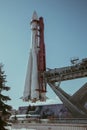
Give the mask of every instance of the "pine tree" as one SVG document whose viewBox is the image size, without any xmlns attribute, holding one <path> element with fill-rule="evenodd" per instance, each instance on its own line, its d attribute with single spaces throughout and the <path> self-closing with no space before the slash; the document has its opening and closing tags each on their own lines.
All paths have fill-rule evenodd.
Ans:
<svg viewBox="0 0 87 130">
<path fill-rule="evenodd" d="M 0 119 L 0 130 L 8 130 L 4 127 L 7 126 L 8 122 L 7 123 L 7 119 L 4 118 L 9 114 L 10 114 L 10 111 L 12 107 L 9 105 L 7 105 L 7 101 L 11 100 L 9 96 L 5 96 L 3 93 L 3 91 L 7 91 L 10 90 L 10 87 L 6 86 L 6 75 L 4 74 L 5 72 L 1 69 L 3 69 L 3 65 L 1 63 L 0 66 L 0 110 L 1 114 Z"/>
</svg>

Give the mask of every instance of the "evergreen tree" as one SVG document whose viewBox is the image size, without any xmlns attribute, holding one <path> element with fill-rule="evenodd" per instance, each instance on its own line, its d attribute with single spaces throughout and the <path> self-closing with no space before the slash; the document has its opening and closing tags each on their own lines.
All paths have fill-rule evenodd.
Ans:
<svg viewBox="0 0 87 130">
<path fill-rule="evenodd" d="M 6 118 L 5 118 L 9 113 L 10 115 L 10 111 L 12 107 L 9 105 L 7 105 L 7 101 L 11 100 L 9 96 L 5 96 L 3 93 L 3 91 L 7 91 L 10 90 L 10 87 L 6 86 L 6 75 L 4 74 L 5 72 L 1 69 L 3 69 L 3 65 L 1 63 L 0 66 L 0 113 L 1 111 L 0 120 L 0 130 L 8 130 L 4 127 L 7 126 L 8 123 Z"/>
</svg>

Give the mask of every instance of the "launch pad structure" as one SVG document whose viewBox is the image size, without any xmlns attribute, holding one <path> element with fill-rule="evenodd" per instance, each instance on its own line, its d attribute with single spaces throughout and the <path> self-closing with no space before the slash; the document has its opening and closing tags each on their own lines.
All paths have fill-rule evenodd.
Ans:
<svg viewBox="0 0 87 130">
<path fill-rule="evenodd" d="M 46 56 L 45 52 L 44 33 L 44 26 L 43 17 L 38 18 L 37 14 L 38 13 L 34 12 L 32 18 L 30 25 L 31 25 L 32 34 L 31 43 L 32 41 L 32 46 L 30 49 L 29 61 L 28 62 L 27 73 L 25 83 L 24 91 L 23 96 L 23 100 L 29 102 L 30 99 L 32 102 L 36 102 L 38 100 L 42 101 L 46 101 L 46 89 L 47 83 L 56 94 L 73 115 L 75 117 L 87 117 L 87 110 L 84 106 L 87 101 L 87 83 L 86 83 L 76 92 L 71 96 L 67 93 L 60 87 L 60 83 L 64 81 L 73 80 L 78 78 L 82 78 L 87 77 L 87 58 L 85 58 L 80 61 L 78 60 L 80 59 L 72 59 L 71 61 L 72 65 L 70 66 L 46 70 Z"/>
</svg>

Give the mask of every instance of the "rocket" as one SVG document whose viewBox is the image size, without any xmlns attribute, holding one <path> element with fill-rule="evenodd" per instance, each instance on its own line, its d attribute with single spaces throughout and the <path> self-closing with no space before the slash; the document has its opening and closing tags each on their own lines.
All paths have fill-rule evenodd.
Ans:
<svg viewBox="0 0 87 130">
<path fill-rule="evenodd" d="M 43 19 L 42 17 L 38 18 L 37 13 L 34 11 L 31 21 L 30 26 L 31 24 L 31 32 L 32 30 L 31 37 L 31 43 L 32 43 L 29 54 L 29 58 L 28 62 L 27 71 L 25 82 L 23 97 L 24 102 L 25 101 L 29 101 L 29 100 L 33 102 L 36 102 L 37 100 L 44 101 L 46 100 L 46 82 L 44 77 L 43 72 L 46 71 L 46 62 L 45 55 L 46 55 L 45 51 L 44 34 L 44 24 Z"/>
</svg>

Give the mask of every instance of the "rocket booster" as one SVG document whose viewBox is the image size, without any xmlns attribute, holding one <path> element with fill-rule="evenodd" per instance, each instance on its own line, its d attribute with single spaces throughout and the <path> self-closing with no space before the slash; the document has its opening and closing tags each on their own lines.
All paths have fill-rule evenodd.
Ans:
<svg viewBox="0 0 87 130">
<path fill-rule="evenodd" d="M 30 97 L 31 93 L 31 86 L 30 88 L 31 84 L 31 80 L 32 68 L 32 49 L 30 49 L 29 57 L 27 69 L 27 73 L 26 76 L 24 89 L 23 98 L 24 101 L 28 101 Z"/>
<path fill-rule="evenodd" d="M 30 50 L 30 54 L 28 64 L 27 73 L 25 83 L 24 91 L 23 95 L 23 99 L 24 101 L 28 101 L 31 100 L 32 102 L 36 102 L 38 100 L 45 101 L 46 99 L 46 83 L 44 79 L 43 73 L 46 69 L 45 51 L 44 36 L 44 26 L 43 19 L 41 16 L 39 19 L 36 13 L 37 12 L 34 12 L 32 17 L 31 24 L 31 28 L 32 32 L 31 37 L 32 45 Z"/>
</svg>

